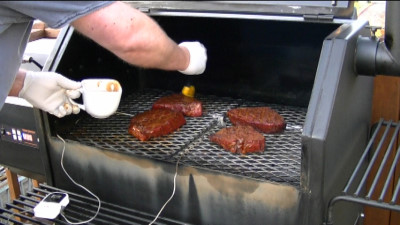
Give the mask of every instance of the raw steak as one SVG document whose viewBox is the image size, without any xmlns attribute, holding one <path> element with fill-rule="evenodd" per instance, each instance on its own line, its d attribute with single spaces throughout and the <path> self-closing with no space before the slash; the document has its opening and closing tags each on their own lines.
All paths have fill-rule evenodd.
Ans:
<svg viewBox="0 0 400 225">
<path fill-rule="evenodd" d="M 198 117 L 202 115 L 202 102 L 194 98 L 185 96 L 186 95 L 180 94 L 173 94 L 168 96 L 162 97 L 155 101 L 153 105 L 153 109 L 166 108 L 172 110 L 181 112 L 186 116 L 194 117 Z"/>
<path fill-rule="evenodd" d="M 275 133 L 282 132 L 286 127 L 286 123 L 283 117 L 274 110 L 268 107 L 244 107 L 240 108 L 232 109 L 227 112 L 227 115 L 232 123 L 235 125 L 249 125 L 262 132 L 267 133 Z"/>
<path fill-rule="evenodd" d="M 220 130 L 214 134 L 210 136 L 210 141 L 218 144 L 227 150 L 233 153 L 237 153 L 244 154 L 258 152 L 264 152 L 265 144 L 265 137 L 260 133 L 250 126 L 242 125 L 238 125 L 240 126 L 235 126 L 224 128 Z"/>
<path fill-rule="evenodd" d="M 136 137 L 140 140 L 145 141 L 151 138 L 165 135 L 171 133 L 179 128 L 186 123 L 186 121 L 182 113 L 166 109 L 152 109 L 136 115 L 131 119 L 130 125 L 128 130 L 130 134 Z"/>
</svg>

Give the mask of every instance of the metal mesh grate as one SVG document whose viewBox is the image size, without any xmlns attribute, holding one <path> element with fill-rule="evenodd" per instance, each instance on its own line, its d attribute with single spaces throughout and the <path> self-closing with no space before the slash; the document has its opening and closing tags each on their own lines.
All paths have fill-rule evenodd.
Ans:
<svg viewBox="0 0 400 225">
<path fill-rule="evenodd" d="M 73 129 L 61 135 L 66 138 L 87 145 L 109 150 L 144 156 L 155 159 L 174 163 L 178 160 L 177 152 L 185 151 L 185 155 L 181 160 L 181 164 L 188 166 L 205 168 L 257 179 L 290 184 L 296 186 L 300 186 L 301 148 L 301 134 L 306 112 L 305 108 L 262 103 L 258 102 L 247 102 L 241 99 L 236 99 L 197 94 L 196 98 L 203 102 L 203 117 L 186 117 L 187 123 L 178 130 L 169 135 L 151 139 L 145 142 L 140 141 L 128 133 L 131 116 L 116 114 L 106 119 L 99 120 L 86 116 L 77 121 Z M 264 153 L 244 155 L 236 155 L 224 150 L 216 144 L 209 141 L 209 136 L 225 126 L 232 126 L 226 115 L 227 110 L 240 106 L 268 106 L 274 109 L 284 117 L 287 123 L 287 129 L 281 134 L 263 134 L 266 138 L 266 149 Z M 151 108 L 153 102 L 162 96 L 171 94 L 174 92 L 157 90 L 148 90 L 132 94 L 122 100 L 118 112 L 134 115 Z"/>
<path fill-rule="evenodd" d="M 43 225 L 48 224 L 69 224 L 60 215 L 53 220 L 49 220 L 41 218 L 34 217 L 33 208 L 48 194 L 54 192 L 63 192 L 68 193 L 70 202 L 63 211 L 66 217 L 72 222 L 78 222 L 87 220 L 93 217 L 97 211 L 98 203 L 96 199 L 69 192 L 45 185 L 40 185 L 40 188 L 35 188 L 31 191 L 10 203 L 7 203 L 5 207 L 0 209 L 0 224 L 39 224 Z M 130 225 L 149 224 L 155 217 L 155 215 L 103 202 L 102 201 L 99 213 L 94 220 L 89 224 L 104 225 L 118 224 L 121 225 Z M 159 217 L 157 221 L 153 224 L 169 224 L 171 225 L 188 224 L 183 222 L 178 221 L 163 217 Z"/>
</svg>

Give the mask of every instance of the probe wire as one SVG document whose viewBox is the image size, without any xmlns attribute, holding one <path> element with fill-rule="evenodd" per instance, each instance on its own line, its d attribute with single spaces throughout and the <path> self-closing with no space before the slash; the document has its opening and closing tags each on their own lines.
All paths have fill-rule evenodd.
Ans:
<svg viewBox="0 0 400 225">
<path fill-rule="evenodd" d="M 176 189 L 176 179 L 178 172 L 178 168 L 179 162 L 182 157 L 183 153 L 182 153 L 178 159 L 176 163 L 175 170 L 174 180 L 173 191 L 170 197 L 164 204 L 152 222 L 149 223 L 149 225 L 152 225 L 158 218 L 166 206 L 172 199 L 175 193 Z"/>
<path fill-rule="evenodd" d="M 101 206 L 101 202 L 100 199 L 86 188 L 74 181 L 67 172 L 64 167 L 63 162 L 64 155 L 65 149 L 65 141 L 58 135 L 57 134 L 58 138 L 64 143 L 61 160 L 61 164 L 62 168 L 71 181 L 76 185 L 84 189 L 85 190 L 97 199 L 99 204 L 98 207 L 96 214 L 89 220 L 83 222 L 75 223 L 70 222 L 62 213 L 62 215 L 67 222 L 74 225 L 78 224 L 87 223 L 91 221 L 97 216 Z M 173 180 L 173 189 L 172 193 L 170 197 L 164 204 L 159 211 L 155 218 L 148 224 L 151 225 L 157 220 L 164 209 L 169 202 L 171 201 L 175 194 L 176 188 L 176 178 L 177 178 L 179 162 L 183 155 L 183 152 L 178 159 L 175 166 L 175 172 Z M 129 114 L 121 112 L 116 112 L 116 114 L 124 115 L 129 116 L 134 116 L 131 114 Z"/>
<path fill-rule="evenodd" d="M 61 158 L 61 166 L 63 170 L 68 177 L 74 184 L 83 189 L 97 199 L 98 203 L 97 211 L 96 212 L 94 216 L 88 220 L 80 222 L 72 222 L 67 219 L 65 215 L 61 213 L 62 217 L 70 224 L 77 225 L 91 222 L 93 220 L 96 218 L 100 210 L 101 206 L 101 202 L 98 196 L 97 196 L 85 187 L 82 185 L 76 182 L 68 173 L 64 167 L 64 162 L 63 164 L 64 159 L 64 155 L 66 147 L 66 143 L 64 139 L 62 138 L 57 134 L 57 136 L 63 143 L 63 148 Z"/>
</svg>

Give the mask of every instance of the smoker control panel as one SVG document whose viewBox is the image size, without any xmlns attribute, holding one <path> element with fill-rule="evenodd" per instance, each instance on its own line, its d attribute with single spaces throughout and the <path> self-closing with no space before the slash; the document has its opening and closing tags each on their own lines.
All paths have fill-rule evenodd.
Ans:
<svg viewBox="0 0 400 225">
<path fill-rule="evenodd" d="M 39 140 L 39 139 L 36 132 L 35 131 L 23 128 L 8 126 L 10 125 L 0 124 L 0 134 L 1 140 L 7 141 L 15 143 L 29 146 L 34 148 L 38 148 Z"/>
</svg>

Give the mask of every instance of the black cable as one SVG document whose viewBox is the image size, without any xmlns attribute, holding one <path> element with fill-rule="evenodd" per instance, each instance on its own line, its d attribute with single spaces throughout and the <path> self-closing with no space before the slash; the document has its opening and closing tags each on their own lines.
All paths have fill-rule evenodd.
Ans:
<svg viewBox="0 0 400 225">
<path fill-rule="evenodd" d="M 43 66 L 39 63 L 32 58 L 34 57 L 29 57 L 29 58 L 28 62 L 33 63 L 38 67 L 39 67 L 41 71 L 43 68 Z"/>
</svg>

